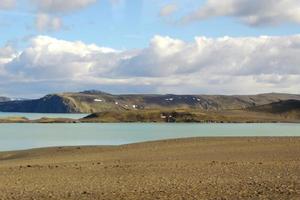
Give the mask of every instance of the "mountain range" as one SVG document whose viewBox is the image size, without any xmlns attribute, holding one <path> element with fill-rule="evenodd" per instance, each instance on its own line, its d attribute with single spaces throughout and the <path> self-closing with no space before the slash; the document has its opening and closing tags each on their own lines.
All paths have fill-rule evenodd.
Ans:
<svg viewBox="0 0 300 200">
<path fill-rule="evenodd" d="M 141 110 L 154 109 L 162 110 L 166 109 L 170 110 L 175 109 L 188 109 L 208 111 L 217 111 L 232 110 L 252 108 L 266 108 L 268 104 L 291 100 L 300 101 L 300 95 L 292 94 L 271 93 L 267 94 L 251 95 L 233 95 L 229 96 L 223 95 L 180 95 L 168 94 L 164 95 L 154 94 L 135 94 L 115 95 L 99 91 L 93 90 L 75 93 L 69 93 L 53 94 L 47 95 L 39 99 L 27 100 L 16 100 L 8 101 L 10 98 L 0 98 L 0 111 L 5 112 L 21 112 L 44 113 L 95 113 L 107 111 Z"/>
</svg>

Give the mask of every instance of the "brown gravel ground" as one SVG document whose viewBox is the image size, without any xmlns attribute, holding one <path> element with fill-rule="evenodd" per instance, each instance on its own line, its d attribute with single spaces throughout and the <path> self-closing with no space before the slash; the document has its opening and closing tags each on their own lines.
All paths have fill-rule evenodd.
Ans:
<svg viewBox="0 0 300 200">
<path fill-rule="evenodd" d="M 109 200 L 128 199 L 146 200 L 161 199 L 214 199 L 218 200 L 253 199 L 285 199 L 300 200 L 300 138 L 193 138 L 186 139 L 152 142 L 114 147 L 62 147 L 13 152 L 0 153 L 0 200 L 14 199 L 18 200 L 63 199 L 76 199 L 81 200 L 90 199 Z"/>
</svg>

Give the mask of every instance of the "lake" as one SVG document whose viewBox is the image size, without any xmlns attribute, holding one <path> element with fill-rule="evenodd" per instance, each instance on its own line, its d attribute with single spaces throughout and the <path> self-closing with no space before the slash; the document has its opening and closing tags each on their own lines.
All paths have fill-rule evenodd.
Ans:
<svg viewBox="0 0 300 200">
<path fill-rule="evenodd" d="M 43 117 L 54 118 L 66 118 L 79 119 L 84 117 L 88 115 L 89 114 L 54 114 L 48 113 L 50 114 L 40 113 L 14 113 L 0 112 L 0 118 L 13 117 L 25 117 L 31 120 L 39 119 Z"/>
<path fill-rule="evenodd" d="M 242 136 L 300 136 L 300 124 L 175 124 L 133 123 L 129 124 L 123 123 L 111 124 L 106 124 L 0 124 L 0 151 L 16 150 L 33 148 L 57 146 L 92 145 L 116 145 L 140 142 L 166 139 L 177 138 L 219 136 L 223 137 Z"/>
</svg>

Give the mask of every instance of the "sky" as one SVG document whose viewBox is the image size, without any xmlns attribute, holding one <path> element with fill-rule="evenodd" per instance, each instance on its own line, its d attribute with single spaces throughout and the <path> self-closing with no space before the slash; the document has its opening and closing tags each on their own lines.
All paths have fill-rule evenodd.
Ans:
<svg viewBox="0 0 300 200">
<path fill-rule="evenodd" d="M 300 22 L 300 0 L 151 0 L 0 0 L 0 96 L 35 98 L 51 93 L 64 92 L 72 92 L 95 89 L 116 94 L 133 93 L 216 94 L 251 94 L 275 92 L 290 93 L 300 93 Z"/>
</svg>

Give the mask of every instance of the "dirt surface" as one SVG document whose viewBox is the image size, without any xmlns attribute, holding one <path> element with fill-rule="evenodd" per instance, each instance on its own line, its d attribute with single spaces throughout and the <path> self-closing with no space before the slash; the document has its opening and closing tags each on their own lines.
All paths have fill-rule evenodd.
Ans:
<svg viewBox="0 0 300 200">
<path fill-rule="evenodd" d="M 195 138 L 189 139 L 162 141 L 145 143 L 114 147 L 62 147 L 13 152 L 0 153 L 0 200 L 13 199 L 21 200 L 46 199 L 99 199 L 103 200 L 108 199 L 114 200 L 123 199 L 219 199 L 292 199 L 296 200 L 300 199 L 300 138 Z"/>
</svg>

